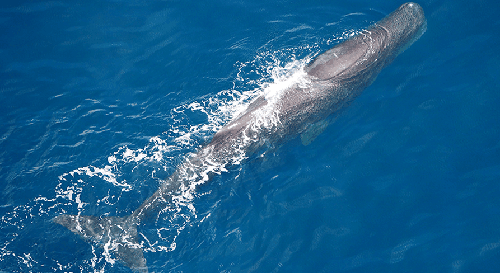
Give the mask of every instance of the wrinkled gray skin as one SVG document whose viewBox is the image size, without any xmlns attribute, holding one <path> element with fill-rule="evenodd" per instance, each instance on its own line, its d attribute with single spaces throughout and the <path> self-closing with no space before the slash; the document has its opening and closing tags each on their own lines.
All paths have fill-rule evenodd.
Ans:
<svg viewBox="0 0 500 273">
<path fill-rule="evenodd" d="M 426 20 L 421 7 L 414 3 L 406 3 L 393 12 L 358 35 L 336 46 L 320 55 L 304 68 L 308 78 L 308 84 L 296 84 L 284 90 L 278 100 L 271 103 L 263 96 L 256 98 L 243 113 L 230 122 L 212 137 L 212 141 L 194 155 L 188 158 L 156 192 L 128 217 L 102 217 L 75 215 L 60 215 L 53 220 L 87 239 L 100 243 L 115 253 L 116 257 L 135 271 L 142 272 L 148 271 L 141 247 L 137 240 L 137 226 L 141 221 L 157 216 L 159 211 L 172 205 L 172 198 L 186 192 L 188 188 L 205 182 L 239 160 L 234 159 L 247 157 L 270 143 L 280 143 L 301 134 L 313 124 L 321 121 L 347 105 L 374 81 L 379 72 L 426 31 Z M 272 115 L 263 116 L 262 112 L 266 107 L 272 109 Z M 109 247 L 110 243 L 114 243 L 114 247 Z"/>
</svg>

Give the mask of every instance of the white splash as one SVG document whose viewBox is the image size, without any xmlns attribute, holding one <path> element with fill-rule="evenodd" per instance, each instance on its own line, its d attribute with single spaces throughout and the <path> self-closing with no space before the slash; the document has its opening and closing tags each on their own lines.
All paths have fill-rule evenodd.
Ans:
<svg viewBox="0 0 500 273">
<path fill-rule="evenodd" d="M 310 82 L 303 68 L 312 59 L 312 54 L 305 58 L 297 59 L 293 53 L 283 50 L 260 53 L 252 62 L 240 63 L 233 88 L 222 91 L 210 97 L 204 97 L 172 109 L 170 113 L 172 122 L 163 134 L 151 137 L 143 148 L 132 148 L 125 144 L 104 158 L 102 165 L 98 163 L 74 169 L 59 176 L 59 184 L 56 188 L 56 200 L 66 199 L 68 208 L 82 213 L 90 203 L 83 198 L 96 188 L 108 188 L 107 196 L 98 196 L 93 205 L 115 206 L 121 197 L 140 186 L 137 181 L 126 181 L 130 173 L 140 169 L 139 173 L 146 172 L 148 176 L 156 178 L 158 174 L 169 175 L 177 164 L 188 161 L 193 154 L 227 123 L 241 114 L 255 98 L 263 95 L 269 104 L 256 113 L 255 126 L 276 126 L 279 122 L 275 106 L 287 88 L 295 84 L 306 85 Z M 204 172 L 192 174 L 191 181 L 197 181 L 182 186 L 177 194 L 172 197 L 171 205 L 157 214 L 157 221 L 161 222 L 160 228 L 153 234 L 139 232 L 143 241 L 142 249 L 147 252 L 172 251 L 176 249 L 176 239 L 185 228 L 193 223 L 205 221 L 212 213 L 208 212 L 199 217 L 194 200 L 204 194 L 211 194 L 196 191 L 197 186 L 209 180 L 208 174 L 227 172 L 225 168 L 218 163 L 207 160 Z M 110 254 L 115 247 L 111 241 L 104 244 L 104 250 L 92 249 L 94 258 L 90 261 L 93 268 L 103 261 L 113 265 L 115 261 Z M 246 157 L 242 149 L 241 153 L 236 152 L 231 160 L 232 164 L 240 164 Z M 201 117 L 202 122 L 198 124 L 184 118 L 190 115 Z M 293 50 L 314 51 L 315 47 L 306 47 Z M 279 60 L 282 56 L 286 56 L 286 61 Z M 191 175 L 185 172 L 186 177 Z M 104 183 L 102 187 L 98 183 Z"/>
</svg>

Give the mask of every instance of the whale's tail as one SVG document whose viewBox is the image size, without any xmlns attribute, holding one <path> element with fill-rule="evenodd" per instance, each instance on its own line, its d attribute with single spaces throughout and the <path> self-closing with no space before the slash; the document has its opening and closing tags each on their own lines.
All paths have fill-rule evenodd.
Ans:
<svg viewBox="0 0 500 273">
<path fill-rule="evenodd" d="M 99 244 L 104 248 L 106 252 L 114 252 L 115 256 L 127 266 L 137 272 L 146 273 L 148 270 L 141 246 L 138 242 L 137 231 L 137 224 L 133 221 L 132 217 L 102 217 L 75 215 L 61 215 L 54 218 L 53 221 L 65 227 L 84 238 L 95 242 Z"/>
</svg>

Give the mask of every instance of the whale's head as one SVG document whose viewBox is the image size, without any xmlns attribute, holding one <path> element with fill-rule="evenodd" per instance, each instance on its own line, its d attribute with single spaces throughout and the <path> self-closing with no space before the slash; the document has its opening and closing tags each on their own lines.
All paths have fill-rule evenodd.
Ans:
<svg viewBox="0 0 500 273">
<path fill-rule="evenodd" d="M 402 5 L 396 10 L 384 18 L 373 26 L 383 28 L 387 33 L 389 41 L 387 46 L 395 52 L 391 55 L 395 57 L 405 50 L 423 35 L 427 28 L 427 22 L 422 7 L 416 3 L 409 2 Z"/>
<path fill-rule="evenodd" d="M 359 82 L 359 77 L 366 77 L 366 82 L 371 83 L 381 69 L 390 63 L 393 59 L 407 48 L 425 32 L 427 24 L 422 7 L 415 3 L 405 3 L 396 10 L 384 18 L 352 38 L 337 45 L 315 58 L 305 69 L 310 76 L 319 80 L 332 80 L 336 81 L 356 77 Z"/>
</svg>

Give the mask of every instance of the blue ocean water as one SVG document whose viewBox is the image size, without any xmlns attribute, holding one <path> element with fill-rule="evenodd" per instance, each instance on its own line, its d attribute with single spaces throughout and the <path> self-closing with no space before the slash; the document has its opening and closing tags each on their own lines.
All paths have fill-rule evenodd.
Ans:
<svg viewBox="0 0 500 273">
<path fill-rule="evenodd" d="M 162 1 L 3 1 L 0 5 L 0 253 L 0 272 L 132 272 L 101 246 L 88 242 L 51 220 L 59 214 L 126 216 L 151 195 L 185 157 L 209 140 L 217 130 L 264 87 L 285 76 L 303 61 L 325 50 L 395 10 L 403 2 L 395 1 Z M 500 263 L 500 71 L 498 2 L 490 1 L 421 0 L 428 23 L 427 32 L 378 76 L 377 80 L 307 147 L 297 138 L 229 170 L 201 187 L 192 202 L 194 208 L 170 213 L 140 227 L 141 239 L 150 272 L 500 272 Z"/>
</svg>

